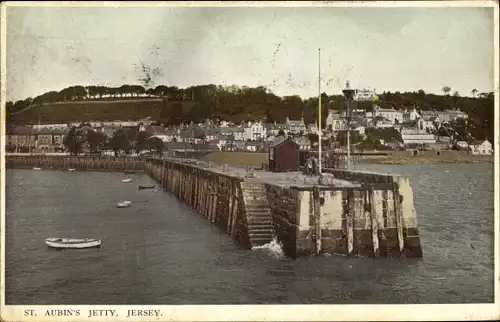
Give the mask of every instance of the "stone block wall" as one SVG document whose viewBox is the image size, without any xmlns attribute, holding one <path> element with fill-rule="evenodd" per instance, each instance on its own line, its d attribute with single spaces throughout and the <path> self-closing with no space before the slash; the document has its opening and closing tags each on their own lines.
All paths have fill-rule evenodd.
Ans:
<svg viewBox="0 0 500 322">
<path fill-rule="evenodd" d="M 82 171 L 123 171 L 144 172 L 145 168 L 145 158 L 120 157 L 76 156 L 32 155 L 10 155 L 6 156 L 5 163 L 6 168 L 24 168 L 41 167 L 42 169 L 61 170 L 66 170 L 70 168 Z"/>
<path fill-rule="evenodd" d="M 316 196 L 313 187 L 291 187 L 290 191 L 296 189 L 298 209 L 295 215 L 297 228 L 296 245 L 286 247 L 290 249 L 295 248 L 296 255 L 302 253 L 325 252 L 350 255 L 391 257 L 395 256 L 422 257 L 422 249 L 420 243 L 416 213 L 413 201 L 413 193 L 408 178 L 397 176 L 390 176 L 374 173 L 354 172 L 343 170 L 337 170 L 325 169 L 325 172 L 332 173 L 336 178 L 361 183 L 361 185 L 352 187 L 318 186 Z M 271 193 L 269 199 L 278 198 Z M 321 234 L 321 238 L 315 237 Z"/>
<path fill-rule="evenodd" d="M 244 246 L 250 249 L 251 245 L 248 230 L 248 226 L 241 185 L 243 178 L 227 175 L 223 173 L 217 172 L 212 168 L 202 168 L 195 164 L 181 163 L 163 160 L 148 160 L 146 164 L 146 172 L 163 187 L 184 202 L 190 205 L 205 218 L 216 225 Z"/>
<path fill-rule="evenodd" d="M 289 257 L 294 258 L 297 254 L 297 248 L 302 247 L 298 240 L 299 236 L 299 224 L 300 204 L 299 202 L 301 199 L 299 190 L 291 189 L 275 185 L 267 184 L 268 200 L 269 206 L 273 220 L 275 233 L 278 241 L 282 246 L 284 254 Z"/>
</svg>

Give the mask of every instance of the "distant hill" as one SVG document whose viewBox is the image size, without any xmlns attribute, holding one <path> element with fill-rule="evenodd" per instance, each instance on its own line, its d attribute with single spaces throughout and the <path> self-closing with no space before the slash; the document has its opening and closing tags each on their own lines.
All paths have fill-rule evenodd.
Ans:
<svg viewBox="0 0 500 322">
<path fill-rule="evenodd" d="M 66 123 L 70 122 L 128 120 L 137 120 L 151 117 L 157 120 L 168 114 L 176 114 L 171 111 L 182 106 L 183 112 L 188 112 L 196 103 L 192 101 L 175 102 L 169 101 L 164 102 L 162 99 L 155 98 L 113 99 L 81 101 L 47 103 L 40 105 L 31 105 L 22 110 L 7 116 L 8 123 L 15 124 L 27 124 L 25 123 L 37 124 L 39 120 L 41 124 Z"/>
<path fill-rule="evenodd" d="M 211 84 L 193 86 L 183 89 L 161 85 L 148 89 L 138 85 L 123 85 L 119 87 L 91 86 L 85 87 L 78 85 L 65 88 L 60 91 L 51 91 L 35 97 L 6 104 L 7 122 L 13 124 L 64 123 L 79 121 L 137 120 L 147 117 L 164 124 L 178 124 L 182 122 L 198 122 L 210 118 L 237 122 L 255 120 L 264 120 L 270 122 L 282 122 L 288 117 L 292 120 L 299 120 L 303 118 L 306 123 L 314 123 L 318 118 L 318 97 L 303 98 L 297 95 L 279 97 L 263 86 L 256 87 L 218 86 Z M 419 111 L 434 110 L 434 111 L 461 110 L 468 114 L 469 118 L 463 129 L 477 139 L 494 138 L 494 93 L 481 93 L 476 89 L 471 90 L 472 96 L 462 96 L 447 86 L 443 86 L 443 95 L 426 93 L 422 90 L 411 92 L 381 92 L 375 102 L 358 102 L 351 107 L 371 111 L 374 103 L 382 107 L 392 107 L 398 110 L 415 108 Z M 323 129 L 329 109 L 344 110 L 346 106 L 345 98 L 342 94 L 330 95 L 321 93 Z"/>
</svg>

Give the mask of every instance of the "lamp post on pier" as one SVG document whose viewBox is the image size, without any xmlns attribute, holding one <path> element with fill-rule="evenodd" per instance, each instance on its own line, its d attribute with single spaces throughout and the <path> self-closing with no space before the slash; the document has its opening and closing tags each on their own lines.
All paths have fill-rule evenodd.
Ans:
<svg viewBox="0 0 500 322">
<path fill-rule="evenodd" d="M 351 169 L 350 168 L 350 115 L 351 103 L 354 96 L 355 90 L 350 88 L 350 85 L 348 80 L 346 83 L 346 88 L 342 91 L 347 101 L 346 111 L 347 135 L 347 170 Z"/>
</svg>

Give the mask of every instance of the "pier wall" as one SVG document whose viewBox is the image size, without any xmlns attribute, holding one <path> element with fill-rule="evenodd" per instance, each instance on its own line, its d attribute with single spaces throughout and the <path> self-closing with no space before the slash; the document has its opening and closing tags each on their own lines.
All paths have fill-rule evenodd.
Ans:
<svg viewBox="0 0 500 322">
<path fill-rule="evenodd" d="M 191 160 L 120 158 L 64 157 L 43 156 L 6 156 L 6 167 L 38 167 L 54 169 L 64 169 L 70 167 L 82 170 L 144 171 L 164 188 L 195 209 L 205 218 L 220 228 L 246 248 L 265 244 L 276 238 L 281 244 L 286 255 L 293 258 L 301 255 L 315 253 L 330 253 L 346 255 L 377 257 L 391 257 L 395 256 L 422 257 L 417 218 L 413 202 L 413 193 L 409 180 L 403 177 L 352 171 L 328 169 L 322 170 L 335 178 L 350 181 L 353 185 L 283 185 L 273 180 L 270 173 L 256 170 L 254 175 L 244 171 L 235 172 L 224 165 L 218 165 Z"/>
<path fill-rule="evenodd" d="M 401 249 L 408 257 L 422 257 L 422 251 L 419 234 L 417 216 L 413 198 L 413 191 L 409 179 L 406 177 L 395 175 L 388 175 L 362 171 L 351 171 L 336 169 L 325 169 L 324 172 L 332 174 L 334 178 L 362 184 L 360 188 L 353 190 L 358 192 L 353 195 L 348 195 L 347 200 L 353 198 L 363 203 L 366 210 L 365 214 L 360 216 L 361 220 L 360 223 L 371 221 L 373 226 L 373 234 L 378 231 L 380 241 L 379 245 L 386 248 L 379 251 L 383 252 L 394 253 L 393 242 L 397 239 Z M 358 213 L 363 213 L 359 209 Z M 372 219 L 378 219 L 374 222 Z"/>
<path fill-rule="evenodd" d="M 24 168 L 29 169 L 35 167 L 39 167 L 43 169 L 60 170 L 66 170 L 70 168 L 81 171 L 112 171 L 123 172 L 127 171 L 136 172 L 145 172 L 145 158 L 127 157 L 85 156 L 70 156 L 48 155 L 7 155 L 5 158 L 5 168 Z"/>
<path fill-rule="evenodd" d="M 204 169 L 193 164 L 186 164 L 161 160 L 150 160 L 145 164 L 146 172 L 164 188 L 195 209 L 205 218 L 213 223 L 244 246 L 248 247 L 252 247 L 249 236 L 241 186 L 242 178 L 236 177 L 215 172 L 212 168 Z"/>
</svg>

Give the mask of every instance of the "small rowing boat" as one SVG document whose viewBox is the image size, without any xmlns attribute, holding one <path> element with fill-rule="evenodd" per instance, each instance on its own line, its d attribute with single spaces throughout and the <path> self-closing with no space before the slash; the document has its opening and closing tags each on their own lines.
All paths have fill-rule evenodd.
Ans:
<svg viewBox="0 0 500 322">
<path fill-rule="evenodd" d="M 73 168 L 69 168 L 68 171 L 75 171 L 75 169 Z"/>
<path fill-rule="evenodd" d="M 130 178 L 126 179 L 124 179 L 123 178 L 122 183 L 129 183 L 133 180 Z"/>
<path fill-rule="evenodd" d="M 121 201 L 123 202 L 118 202 L 117 204 L 117 208 L 125 208 L 130 207 L 131 203 L 130 201 Z"/>
<path fill-rule="evenodd" d="M 42 170 L 41 168 L 37 167 L 32 167 L 34 168 L 32 169 L 37 171 Z"/>
<path fill-rule="evenodd" d="M 48 246 L 50 247 L 62 249 L 73 248 L 77 249 L 88 248 L 93 248 L 101 246 L 101 239 L 97 239 L 87 238 L 83 239 L 61 238 L 47 238 L 45 241 Z"/>
<path fill-rule="evenodd" d="M 139 190 L 144 189 L 153 189 L 157 186 L 155 185 L 139 185 L 138 188 Z"/>
</svg>

